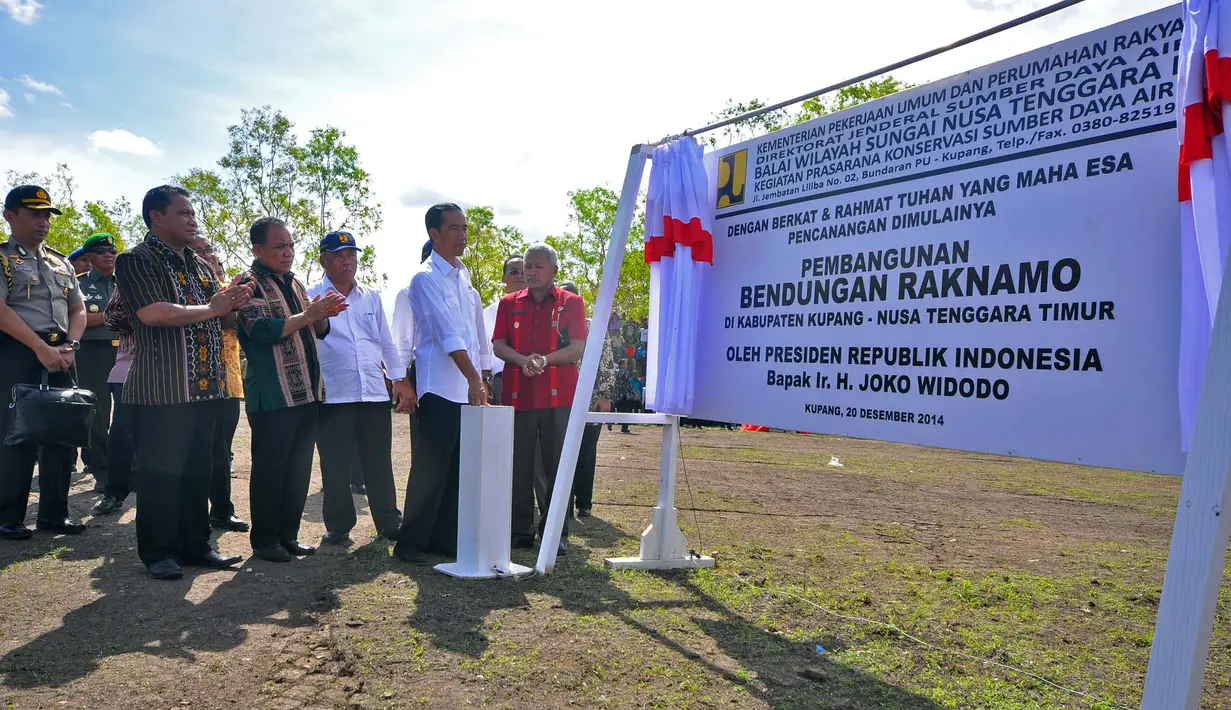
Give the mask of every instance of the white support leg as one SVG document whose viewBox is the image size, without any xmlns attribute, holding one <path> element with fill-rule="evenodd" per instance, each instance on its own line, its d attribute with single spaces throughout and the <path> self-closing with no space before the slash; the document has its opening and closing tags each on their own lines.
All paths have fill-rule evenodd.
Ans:
<svg viewBox="0 0 1231 710">
<path fill-rule="evenodd" d="M 456 562 L 436 565 L 436 570 L 454 577 L 485 578 L 532 572 L 530 568 L 510 563 L 512 458 L 514 410 L 510 407 L 485 407 L 463 406 L 461 416 L 457 549 Z"/>
<path fill-rule="evenodd" d="M 612 310 L 628 236 L 635 211 L 645 162 L 652 153 L 652 147 L 637 145 L 631 152 L 602 271 L 602 278 L 596 300 L 582 358 L 578 383 L 573 400 L 539 552 L 536 568 L 539 573 L 548 574 L 553 570 L 568 508 L 579 450 L 604 340 Z"/>
<path fill-rule="evenodd" d="M 1231 476 L 1231 437 L 1227 436 L 1231 428 L 1231 278 L 1224 278 L 1214 321 L 1194 428 L 1185 468 L 1143 694 L 1142 710 L 1195 710 L 1199 707 L 1231 525 Z"/>
<path fill-rule="evenodd" d="M 640 557 L 606 558 L 608 568 L 619 569 L 658 569 L 709 568 L 715 566 L 713 557 L 692 556 L 689 551 L 687 541 L 677 523 L 677 511 L 674 506 L 679 440 L 679 417 L 668 417 L 669 421 L 663 426 L 663 437 L 661 450 L 658 504 L 653 510 L 651 523 L 642 534 Z"/>
</svg>

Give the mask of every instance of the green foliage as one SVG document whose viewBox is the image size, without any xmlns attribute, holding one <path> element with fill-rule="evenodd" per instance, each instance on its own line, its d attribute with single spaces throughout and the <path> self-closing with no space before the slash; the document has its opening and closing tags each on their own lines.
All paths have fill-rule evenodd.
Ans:
<svg viewBox="0 0 1231 710">
<path fill-rule="evenodd" d="M 877 79 L 873 79 L 840 89 L 835 92 L 805 100 L 796 111 L 780 109 L 719 129 L 709 137 L 710 146 L 730 145 L 794 125 L 808 121 L 913 87 L 914 85 L 900 80 L 890 75 Z M 739 103 L 729 99 L 726 107 L 712 116 L 712 123 L 764 108 L 769 105 L 759 99 Z"/>
<path fill-rule="evenodd" d="M 609 187 L 600 187 L 570 191 L 570 221 L 573 231 L 547 237 L 545 241 L 557 251 L 561 270 L 556 282 L 573 281 L 588 306 L 592 308 L 597 296 L 608 246 L 618 207 L 620 195 Z M 630 229 L 614 303 L 615 310 L 626 317 L 639 319 L 647 316 L 649 300 L 649 269 L 644 260 L 644 195 L 642 195 Z"/>
<path fill-rule="evenodd" d="M 361 244 L 382 226 L 381 206 L 371 195 L 370 175 L 360 167 L 360 157 L 355 147 L 344 143 L 345 132 L 333 126 L 311 129 L 307 141 L 301 144 L 287 115 L 268 106 L 242 110 L 240 121 L 227 129 L 230 137 L 229 151 L 218 162 L 218 170 L 195 168 L 173 179 L 190 191 L 197 206 L 201 231 L 216 244 L 228 272 L 235 272 L 252 261 L 248 228 L 258 217 L 273 216 L 288 222 L 300 256 L 299 275 L 308 283 L 319 277 L 318 244 L 323 233 L 344 228 L 354 233 Z M 359 280 L 381 288 L 387 276 L 375 272 L 375 249 L 368 245 L 360 256 Z"/>
<path fill-rule="evenodd" d="M 508 256 L 523 253 L 528 245 L 526 239 L 516 227 L 496 224 L 494 210 L 488 206 L 474 206 L 466 209 L 467 227 L 467 246 L 464 260 L 470 272 L 472 284 L 479 293 L 483 304 L 488 305 L 504 293 L 502 275 L 503 263 Z"/>
<path fill-rule="evenodd" d="M 109 232 L 116 238 L 117 248 L 124 249 L 126 244 L 136 243 L 144 237 L 145 227 L 127 199 L 121 198 L 109 204 L 99 200 L 91 200 L 78 203 L 75 193 L 76 184 L 68 164 L 58 163 L 51 175 L 41 175 L 35 172 L 21 173 L 10 170 L 6 172 L 2 191 L 6 193 L 13 187 L 24 184 L 37 184 L 47 189 L 55 205 L 62 211 L 61 215 L 52 217 L 50 230 L 46 242 L 51 248 L 66 254 L 78 248 L 90 234 L 97 232 Z"/>
</svg>

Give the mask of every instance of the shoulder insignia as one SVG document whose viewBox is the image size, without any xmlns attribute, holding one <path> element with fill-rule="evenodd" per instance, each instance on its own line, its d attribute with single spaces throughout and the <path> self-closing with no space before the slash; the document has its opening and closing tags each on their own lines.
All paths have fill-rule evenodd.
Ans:
<svg viewBox="0 0 1231 710">
<path fill-rule="evenodd" d="M 44 246 L 44 250 L 49 254 L 56 256 L 62 259 L 67 259 L 66 255 L 48 246 Z"/>
</svg>

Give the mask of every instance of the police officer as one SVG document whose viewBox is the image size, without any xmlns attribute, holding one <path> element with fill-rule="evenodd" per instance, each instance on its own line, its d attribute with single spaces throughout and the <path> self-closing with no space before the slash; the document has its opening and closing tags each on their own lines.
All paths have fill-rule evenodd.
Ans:
<svg viewBox="0 0 1231 710">
<path fill-rule="evenodd" d="M 113 235 L 106 233 L 97 233 L 90 236 L 81 247 L 89 266 L 89 272 L 78 277 L 82 296 L 86 310 L 86 328 L 76 360 L 79 384 L 96 394 L 95 411 L 88 450 L 87 462 L 96 482 L 95 492 L 101 492 L 107 480 L 108 466 L 108 436 L 112 406 L 108 376 L 115 363 L 119 344 L 119 333 L 108 329 L 104 321 L 106 309 L 114 289 L 115 279 L 114 273 L 117 250 Z"/>
<path fill-rule="evenodd" d="M 51 215 L 60 213 L 52 203 L 46 190 L 32 184 L 15 187 L 5 198 L 3 215 L 10 228 L 10 239 L 0 246 L 0 392 L 9 393 L 14 383 L 38 384 L 44 371 L 50 371 L 49 385 L 68 387 L 81 336 L 86 326 L 85 308 L 73 269 L 65 256 L 45 246 Z M 85 526 L 69 517 L 67 507 L 72 450 L 64 447 L 27 445 L 5 446 L 0 443 L 0 539 L 15 540 L 31 538 L 31 531 L 23 525 L 36 458 L 40 469 L 40 497 L 36 528 L 63 534 L 84 533 Z M 12 409 L 0 408 L 0 431 L 8 432 Z"/>
</svg>

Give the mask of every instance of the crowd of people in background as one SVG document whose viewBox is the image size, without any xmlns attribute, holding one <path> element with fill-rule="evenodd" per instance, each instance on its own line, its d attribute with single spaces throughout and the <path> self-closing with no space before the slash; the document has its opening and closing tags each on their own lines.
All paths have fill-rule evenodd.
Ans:
<svg viewBox="0 0 1231 710">
<path fill-rule="evenodd" d="M 573 284 L 557 284 L 558 257 L 547 244 L 535 244 L 503 263 L 504 295 L 484 305 L 463 260 L 468 236 L 465 211 L 449 202 L 428 209 L 420 265 L 386 315 L 380 293 L 357 281 L 360 247 L 351 231 L 332 231 L 318 239 L 322 280 L 307 286 L 295 276 L 296 241 L 287 224 L 277 218 L 259 218 L 248 228 L 254 260 L 229 279 L 212 243 L 198 235 L 191 194 L 168 184 L 147 191 L 140 210 L 148 235 L 120 254 L 112 234 L 85 235 L 81 248 L 67 257 L 44 244 L 56 208 L 45 188 L 24 184 L 8 193 L 3 209 L 11 238 L 0 246 L 0 391 L 45 380 L 53 387 L 79 386 L 96 394 L 93 428 L 81 456 L 100 496 L 92 507 L 96 517 L 119 512 L 135 492 L 137 553 L 154 579 L 178 579 L 186 566 L 231 569 L 244 557 L 223 555 L 213 546 L 210 529 L 247 533 L 254 557 L 276 563 L 310 555 L 317 549 L 299 539 L 314 459 L 320 464 L 326 544 L 348 544 L 357 519 L 354 494 L 364 495 L 378 535 L 394 542 L 393 554 L 413 564 L 456 554 L 461 407 L 499 404 L 515 410 L 511 545 L 532 548 L 541 540 L 586 342 L 591 337 L 585 304 Z M 68 491 L 78 452 L 61 445 L 0 445 L 0 540 L 25 540 L 34 534 L 24 523 L 34 470 L 38 467 L 39 501 L 35 529 L 59 534 L 82 534 L 87 527 L 68 512 Z M 645 379 L 646 323 L 615 317 L 605 335 L 590 406 L 595 411 L 641 412 Z M 586 424 L 579 454 L 568 518 L 591 516 L 599 424 Z M 251 430 L 248 522 L 237 516 L 233 498 L 234 440 L 242 408 Z M 410 416 L 411 464 L 400 509 L 394 479 L 390 409 Z M 11 427 L 11 409 L 0 410 L 0 433 Z M 567 521 L 559 552 L 567 552 Z"/>
</svg>

